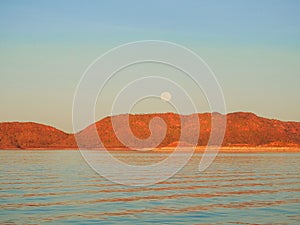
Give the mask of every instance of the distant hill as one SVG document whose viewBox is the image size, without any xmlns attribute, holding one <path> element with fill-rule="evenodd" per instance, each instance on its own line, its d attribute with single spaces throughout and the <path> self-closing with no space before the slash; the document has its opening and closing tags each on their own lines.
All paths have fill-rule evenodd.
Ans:
<svg viewBox="0 0 300 225">
<path fill-rule="evenodd" d="M 60 142 L 62 140 L 66 139 L 69 135 L 53 127 L 31 122 L 5 122 L 0 124 L 0 149 L 17 149 L 40 148 L 48 148 L 52 144 L 56 142 Z"/>
<path fill-rule="evenodd" d="M 193 141 L 193 134 L 198 128 L 191 118 L 194 116 L 198 116 L 200 123 L 200 134 L 196 141 L 200 147 L 207 145 L 211 129 L 211 113 L 183 116 L 172 113 L 163 113 L 161 114 L 151 114 L 129 115 L 130 127 L 135 136 L 146 141 L 138 141 L 129 136 L 129 132 L 126 128 L 126 115 L 119 115 L 113 117 L 116 124 L 115 131 L 112 126 L 112 117 L 107 117 L 86 128 L 77 134 L 77 138 L 81 139 L 84 147 L 89 148 L 99 148 L 98 141 L 98 136 L 92 133 L 92 129 L 95 124 L 100 138 L 105 147 L 110 148 L 127 148 L 116 136 L 116 134 L 127 142 L 131 146 L 138 148 L 146 148 L 150 146 L 156 146 L 156 141 L 162 139 L 158 147 L 169 147 L 177 144 L 182 130 L 186 130 L 186 135 L 182 140 L 185 146 L 189 146 Z M 285 146 L 300 146 L 300 122 L 287 122 L 259 117 L 252 113 L 239 112 L 227 114 L 227 126 L 223 146 L 268 146 L 272 147 Z M 52 127 L 34 123 L 12 123 L 0 123 L 0 149 L 20 148 L 73 149 L 77 147 L 74 134 L 67 134 Z M 146 139 L 150 136 L 149 123 L 153 117 L 158 117 L 164 120 L 167 127 L 165 136 L 163 136 L 164 128 L 160 125 L 153 126 L 153 133 L 152 138 Z M 223 115 L 215 114 L 220 117 Z"/>
<path fill-rule="evenodd" d="M 300 145 L 300 122 L 285 122 L 277 120 L 259 117 L 252 113 L 244 113 L 240 112 L 238 113 L 231 113 L 227 115 L 227 125 L 225 138 L 223 143 L 224 145 L 241 144 L 248 144 L 253 146 L 266 145 L 274 146 L 274 142 L 282 146 Z"/>
<path fill-rule="evenodd" d="M 227 115 L 227 124 L 225 137 L 223 142 L 223 146 L 258 146 L 262 145 L 266 146 L 271 145 L 283 146 L 300 145 L 300 122 L 285 122 L 259 117 L 252 113 L 237 112 L 239 113 L 231 113 Z M 187 144 L 191 142 L 189 139 L 193 136 L 193 132 L 198 128 L 191 122 L 194 120 L 188 119 L 192 116 L 181 116 L 177 114 L 169 113 L 165 113 L 163 114 L 130 115 L 130 124 L 132 131 L 136 137 L 143 139 L 149 137 L 150 133 L 148 124 L 152 118 L 159 117 L 163 119 L 167 125 L 167 132 L 159 147 L 169 146 L 177 142 L 178 142 L 181 132 L 181 127 L 180 116 L 183 120 L 183 125 L 182 129 L 187 131 L 190 134 L 182 140 Z M 114 117 L 118 125 L 114 131 L 111 124 L 111 116 L 97 122 L 96 125 L 97 130 L 105 147 L 111 148 L 118 147 L 123 148 L 125 147 L 118 139 L 114 133 L 124 137 L 129 136 L 127 131 L 124 125 L 125 115 L 120 115 Z M 211 113 L 207 113 L 203 114 L 197 114 L 200 122 L 200 134 L 198 138 L 198 145 L 203 146 L 207 145 L 211 129 Z M 86 141 L 86 147 L 97 147 L 97 137 L 93 136 L 91 132 L 92 127 L 91 126 L 80 132 L 79 137 Z M 133 141 L 131 145 L 142 148 L 147 148 L 147 145 L 136 143 Z M 160 134 L 161 127 L 155 127 L 155 133 Z"/>
</svg>

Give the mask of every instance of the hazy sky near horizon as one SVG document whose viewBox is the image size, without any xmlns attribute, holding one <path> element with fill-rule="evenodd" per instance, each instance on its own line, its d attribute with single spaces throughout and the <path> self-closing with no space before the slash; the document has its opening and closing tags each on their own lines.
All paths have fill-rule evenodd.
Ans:
<svg viewBox="0 0 300 225">
<path fill-rule="evenodd" d="M 72 104 L 76 87 L 84 71 L 93 60 L 112 48 L 128 42 L 153 39 L 175 42 L 194 51 L 206 61 L 217 77 L 224 93 L 228 112 L 239 111 L 250 111 L 262 116 L 284 120 L 300 121 L 300 97 L 299 93 L 300 79 L 300 1 L 282 0 L 244 1 L 233 0 L 225 1 L 81 1 L 16 1 L 0 1 L 0 98 L 1 104 L 0 121 L 32 121 L 48 124 L 68 132 L 72 131 Z M 151 111 L 165 111 L 158 105 L 154 104 Z M 99 119 L 106 115 L 99 113 Z"/>
</svg>

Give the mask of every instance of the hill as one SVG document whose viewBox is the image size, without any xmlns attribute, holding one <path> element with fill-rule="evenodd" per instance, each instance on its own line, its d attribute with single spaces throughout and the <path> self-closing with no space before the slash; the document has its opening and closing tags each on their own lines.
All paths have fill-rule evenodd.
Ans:
<svg viewBox="0 0 300 225">
<path fill-rule="evenodd" d="M 211 129 L 211 114 L 209 113 L 190 115 L 184 116 L 172 113 L 162 113 L 160 114 L 151 114 L 129 115 L 129 121 L 130 127 L 134 135 L 141 140 L 138 140 L 132 137 L 126 125 L 126 115 L 120 115 L 111 117 L 107 117 L 99 121 L 76 134 L 76 137 L 83 141 L 81 147 L 92 148 L 101 148 L 97 141 L 99 137 L 106 148 L 127 148 L 126 145 L 130 145 L 134 148 L 147 148 L 156 146 L 161 147 L 172 146 L 178 143 L 182 130 L 186 134 L 182 139 L 186 147 L 195 142 L 200 146 L 207 145 Z M 227 124 L 225 136 L 223 142 L 223 146 L 268 146 L 272 147 L 285 146 L 300 146 L 300 122 L 285 122 L 277 120 L 260 117 L 252 113 L 239 112 L 226 114 Z M 34 123 L 17 123 L 0 123 L 0 149 L 17 148 L 73 149 L 77 147 L 74 134 L 67 134 L 52 127 Z M 162 124 L 152 124 L 153 135 L 151 137 L 151 132 L 149 128 L 149 121 L 155 117 L 159 117 L 166 123 L 166 130 Z M 193 140 L 194 135 L 198 127 L 193 122 L 193 116 L 198 116 L 200 124 L 200 134 Z M 92 130 L 95 125 L 99 136 L 93 134 Z M 116 125 L 113 129 L 112 122 L 112 117 Z M 217 113 L 217 118 L 224 116 Z M 125 144 L 118 139 L 122 139 Z"/>
<path fill-rule="evenodd" d="M 48 148 L 52 144 L 56 142 L 60 142 L 62 140 L 66 139 L 69 135 L 53 127 L 36 123 L 30 122 L 5 122 L 0 124 L 0 149 L 17 149 L 40 148 Z"/>
<path fill-rule="evenodd" d="M 300 145 L 300 122 L 286 122 L 259 117 L 252 113 L 237 112 L 239 113 L 231 113 L 227 115 L 227 123 L 225 135 L 222 146 L 273 146 L 277 144 L 280 146 L 295 146 Z M 191 117 L 196 115 L 182 116 L 172 113 L 165 113 L 162 114 L 129 115 L 130 127 L 134 135 L 141 139 L 145 139 L 149 137 L 151 133 L 148 125 L 151 119 L 155 117 L 163 118 L 167 126 L 166 135 L 160 143 L 158 147 L 163 147 L 172 145 L 172 143 L 177 143 L 183 129 L 187 134 L 182 141 L 187 144 L 194 143 L 191 139 L 194 133 L 198 128 L 194 123 Z M 130 146 L 138 148 L 146 148 L 152 145 L 155 140 L 159 138 L 162 133 L 162 127 L 158 126 L 153 128 L 157 137 L 140 144 L 137 140 L 132 140 L 126 127 L 125 119 L 125 115 L 114 116 L 117 125 L 114 132 L 112 125 L 111 116 L 97 122 L 96 125 L 97 131 L 105 147 L 110 148 L 118 147 L 119 148 L 126 148 L 115 135 L 116 134 L 129 142 Z M 205 113 L 203 114 L 197 114 L 200 124 L 200 133 L 198 137 L 197 143 L 200 147 L 207 145 L 211 129 L 211 113 Z M 97 145 L 97 137 L 92 135 L 91 126 L 79 133 L 78 137 L 86 141 L 86 147 L 102 147 Z M 180 119 L 184 122 L 181 124 Z M 217 113 L 217 117 L 221 115 Z"/>
</svg>

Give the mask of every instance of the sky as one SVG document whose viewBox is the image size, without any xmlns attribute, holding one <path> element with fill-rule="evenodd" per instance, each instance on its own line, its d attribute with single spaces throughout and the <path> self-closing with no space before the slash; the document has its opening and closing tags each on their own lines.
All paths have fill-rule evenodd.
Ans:
<svg viewBox="0 0 300 225">
<path fill-rule="evenodd" d="M 0 121 L 31 121 L 51 125 L 68 132 L 72 132 L 72 104 L 77 85 L 85 70 L 96 58 L 115 47 L 130 42 L 144 40 L 161 40 L 173 42 L 185 46 L 199 55 L 215 73 L 224 94 L 227 112 L 244 111 L 254 112 L 260 116 L 288 121 L 300 121 L 300 97 L 299 93 L 300 73 L 300 2 L 288 0 L 240 1 L 236 0 L 220 1 L 113 1 L 17 1 L 0 1 L 0 100 L 1 104 Z M 137 112 L 168 111 L 170 108 L 154 103 L 147 102 L 137 107 Z M 97 120 L 108 115 L 109 111 L 98 110 Z M 111 89 L 121 88 L 117 79 Z M 106 104 L 104 98 L 104 104 L 99 101 L 98 108 L 103 109 Z M 208 111 L 204 106 L 199 112 Z M 187 81 L 181 82 L 189 87 Z M 197 93 L 193 95 L 197 100 Z"/>
</svg>

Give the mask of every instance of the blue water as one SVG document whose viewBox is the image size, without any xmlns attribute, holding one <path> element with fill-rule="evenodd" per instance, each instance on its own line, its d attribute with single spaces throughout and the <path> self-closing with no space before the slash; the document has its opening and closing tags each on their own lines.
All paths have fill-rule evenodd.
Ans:
<svg viewBox="0 0 300 225">
<path fill-rule="evenodd" d="M 78 151 L 0 151 L 0 224 L 112 224 L 153 223 L 164 224 L 168 223 L 181 224 L 300 224 L 300 153 L 287 153 L 277 154 L 273 153 L 247 154 L 220 154 L 209 168 L 203 172 L 197 171 L 201 154 L 196 153 L 186 167 L 170 179 L 155 185 L 144 187 L 127 187 L 112 182 L 100 176 L 88 166 Z M 154 159 L 165 158 L 167 154 L 159 153 L 134 153 L 114 152 L 113 154 L 121 160 L 134 164 L 136 161 L 148 163 Z"/>
</svg>

